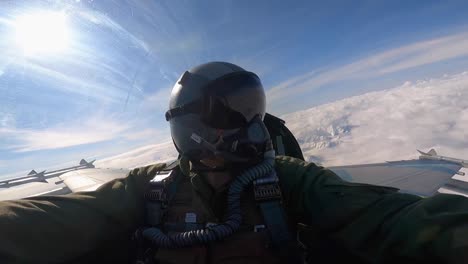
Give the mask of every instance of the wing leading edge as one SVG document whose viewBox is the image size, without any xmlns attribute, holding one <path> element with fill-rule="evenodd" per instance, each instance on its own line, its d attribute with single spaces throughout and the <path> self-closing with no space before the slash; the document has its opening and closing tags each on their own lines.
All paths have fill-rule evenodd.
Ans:
<svg viewBox="0 0 468 264">
<path fill-rule="evenodd" d="M 419 160 L 408 160 L 371 164 L 344 166 L 330 167 L 331 170 L 347 181 L 372 184 L 399 188 L 401 192 L 411 193 L 422 196 L 430 196 L 438 193 L 441 187 L 455 189 L 455 193 L 464 195 L 468 195 L 468 182 L 451 178 L 456 175 L 465 175 L 465 173 L 460 171 L 461 168 L 468 167 L 468 161 L 439 155 L 433 148 L 428 153 L 418 150 L 420 154 Z"/>
<path fill-rule="evenodd" d="M 459 170 L 462 166 L 444 161 L 420 160 L 408 160 L 406 161 L 401 161 L 372 164 L 332 167 L 329 168 L 342 178 L 347 181 L 394 187 L 399 188 L 401 192 L 410 193 L 422 196 L 430 196 L 437 193 L 438 189 L 446 184 Z"/>
<path fill-rule="evenodd" d="M 458 193 L 468 192 L 468 182 L 457 180 L 452 178 L 455 174 L 464 175 L 460 171 L 468 162 L 464 160 L 440 156 L 433 149 L 427 153 L 420 151 L 421 155 L 420 160 L 408 160 L 369 164 L 328 167 L 342 178 L 347 181 L 394 187 L 398 188 L 403 192 L 424 196 L 431 196 L 438 192 L 441 187 L 453 189 Z M 28 178 L 34 178 L 34 182 L 28 185 L 12 188 L 8 188 L 0 193 L 0 200 L 21 198 L 38 195 L 49 194 L 63 194 L 80 191 L 93 191 L 103 184 L 114 179 L 125 177 L 129 170 L 123 169 L 104 169 L 94 168 L 93 161 L 89 162 L 82 160 L 78 166 L 66 168 L 46 173 L 44 172 L 38 173 L 34 171 L 25 177 L 8 180 L 10 184 L 14 181 L 28 181 Z M 55 184 L 47 182 L 43 176 L 48 178 L 52 172 L 56 180 Z M 14 195 L 5 195 L 7 190 L 12 193 L 15 189 Z M 48 183 L 39 183 L 44 181 Z"/>
</svg>

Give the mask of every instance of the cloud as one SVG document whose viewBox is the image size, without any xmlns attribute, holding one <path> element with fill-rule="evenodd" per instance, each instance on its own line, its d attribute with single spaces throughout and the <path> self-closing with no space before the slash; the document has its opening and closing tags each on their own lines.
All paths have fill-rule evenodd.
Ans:
<svg viewBox="0 0 468 264">
<path fill-rule="evenodd" d="M 398 49 L 392 51 L 389 55 L 394 56 L 400 56 L 400 61 L 394 63 L 387 67 L 379 70 L 382 74 L 395 72 L 423 65 L 430 64 L 441 61 L 468 55 L 468 51 L 466 48 L 468 44 L 468 33 L 465 33 L 460 34 L 414 44 L 409 46 Z"/>
<path fill-rule="evenodd" d="M 128 140 L 133 140 L 152 139 L 154 140 L 161 137 L 161 129 L 147 128 L 146 129 L 127 131 L 128 132 L 122 134 L 123 137 Z"/>
<path fill-rule="evenodd" d="M 95 163 L 97 167 L 112 168 L 131 168 L 138 167 L 160 162 L 166 162 L 177 158 L 177 152 L 172 142 L 168 141 L 160 144 L 155 144 L 142 147 L 133 150 L 114 156 L 99 160 Z"/>
<path fill-rule="evenodd" d="M 408 159 L 417 157 L 416 149 L 426 150 L 434 148 L 443 155 L 468 158 L 468 101 L 468 72 L 447 76 L 443 78 L 412 83 L 408 82 L 401 86 L 384 91 L 373 92 L 327 104 L 283 116 L 287 125 L 296 136 L 308 160 L 322 163 L 326 165 L 338 165 L 381 162 L 388 160 Z"/>
<path fill-rule="evenodd" d="M 2 148 L 15 152 L 25 152 L 41 150 L 56 149 L 120 139 L 126 142 L 131 141 L 137 141 L 141 142 L 159 140 L 167 136 L 167 131 L 150 127 L 145 127 L 141 124 L 127 120 L 122 120 L 111 116 L 97 115 L 77 120 L 72 120 L 68 122 L 59 124 L 55 126 L 42 129 L 21 129 L 13 127 L 6 127 L 0 128 L 0 137 L 4 139 Z"/>
<path fill-rule="evenodd" d="M 114 139 L 122 135 L 124 131 L 128 130 L 131 126 L 108 118 L 99 118 L 95 117 L 83 121 L 77 120 L 52 127 L 44 129 L 26 129 L 4 128 L 0 128 L 0 136 L 10 142 L 7 148 L 17 152 L 23 152 L 40 150 L 53 149 L 75 146 L 99 142 Z"/>
<path fill-rule="evenodd" d="M 77 14 L 88 21 L 93 23 L 99 25 L 106 27 L 112 30 L 121 36 L 128 38 L 135 46 L 140 48 L 147 52 L 151 51 L 146 42 L 138 38 L 123 27 L 118 23 L 105 14 L 89 9 L 86 9 L 86 11 L 77 12 Z"/>
<path fill-rule="evenodd" d="M 163 113 L 167 110 L 169 106 L 169 102 L 172 88 L 162 88 L 164 89 L 160 89 L 146 97 L 145 98 L 142 104 L 142 108 L 147 111 L 155 111 Z"/>
<path fill-rule="evenodd" d="M 408 45 L 376 54 L 333 69 L 323 70 L 314 70 L 299 76 L 294 77 L 281 83 L 267 91 L 267 97 L 270 102 L 281 101 L 292 96 L 299 96 L 305 92 L 312 91 L 319 88 L 324 85 L 333 83 L 339 81 L 355 79 L 364 79 L 397 72 L 450 59 L 468 56 L 468 32 L 420 42 Z"/>
<path fill-rule="evenodd" d="M 7 25 L 5 26 L 9 26 L 13 25 L 13 21 L 12 20 L 5 17 L 0 17 L 0 24 Z"/>
<path fill-rule="evenodd" d="M 32 71 L 35 73 L 31 78 L 37 78 L 54 84 L 56 85 L 50 85 L 49 87 L 68 93 L 78 94 L 82 96 L 95 98 L 100 100 L 102 102 L 117 102 L 122 99 L 125 95 L 121 90 L 119 91 L 118 87 L 108 85 L 112 80 L 110 76 L 107 80 L 110 82 L 107 85 L 89 80 L 85 78 L 74 75 L 70 75 L 62 70 L 58 70 L 35 63 L 24 61 L 23 60 L 19 66 Z M 100 70 L 104 76 L 105 72 Z"/>
</svg>

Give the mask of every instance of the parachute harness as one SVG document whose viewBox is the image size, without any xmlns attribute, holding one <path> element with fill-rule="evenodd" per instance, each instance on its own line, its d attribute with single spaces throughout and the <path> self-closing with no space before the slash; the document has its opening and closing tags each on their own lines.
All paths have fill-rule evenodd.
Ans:
<svg viewBox="0 0 468 264">
<path fill-rule="evenodd" d="M 235 178 L 229 188 L 227 198 L 227 211 L 224 222 L 219 224 L 214 224 L 207 227 L 195 230 L 177 233 L 166 234 L 160 229 L 156 227 L 160 224 L 162 210 L 165 205 L 161 201 L 168 201 L 161 184 L 163 179 L 170 175 L 162 176 L 152 183 L 158 188 L 154 188 L 147 193 L 147 218 L 148 224 L 153 227 L 145 228 L 142 232 L 143 237 L 149 240 L 155 246 L 161 248 L 178 248 L 207 243 L 223 239 L 231 235 L 238 230 L 242 222 L 242 216 L 240 199 L 243 191 L 251 184 L 258 179 L 262 178 L 274 172 L 274 164 L 275 154 L 274 150 L 265 151 L 263 161 L 259 164 L 246 170 L 239 176 Z"/>
</svg>

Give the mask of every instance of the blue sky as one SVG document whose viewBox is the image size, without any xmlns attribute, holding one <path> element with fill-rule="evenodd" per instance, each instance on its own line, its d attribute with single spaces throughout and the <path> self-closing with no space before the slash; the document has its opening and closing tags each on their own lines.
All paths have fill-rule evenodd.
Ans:
<svg viewBox="0 0 468 264">
<path fill-rule="evenodd" d="M 280 115 L 372 91 L 390 88 L 405 82 L 438 77 L 468 70 L 468 4 L 464 1 L 215 1 L 96 1 L 36 1 L 34 5 L 29 1 L 5 1 L 0 6 L 0 159 L 0 176 L 35 169 L 46 169 L 63 164 L 74 164 L 82 158 L 101 158 L 144 145 L 169 140 L 168 126 L 163 117 L 172 85 L 184 70 L 201 63 L 216 60 L 232 62 L 259 74 L 267 91 L 269 112 Z M 48 19 L 60 13 L 58 20 Z"/>
</svg>

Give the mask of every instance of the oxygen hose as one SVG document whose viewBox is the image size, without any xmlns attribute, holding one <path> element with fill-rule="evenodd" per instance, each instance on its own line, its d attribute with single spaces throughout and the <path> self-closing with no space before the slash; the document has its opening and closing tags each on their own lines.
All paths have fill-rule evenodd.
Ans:
<svg viewBox="0 0 468 264">
<path fill-rule="evenodd" d="M 178 248 L 207 243 L 225 238 L 229 236 L 239 229 L 242 222 L 241 205 L 240 200 L 242 192 L 256 179 L 263 177 L 273 171 L 274 167 L 275 153 L 273 149 L 264 154 L 264 160 L 259 164 L 245 171 L 233 181 L 229 188 L 227 198 L 227 212 L 225 218 L 225 222 L 201 229 L 177 233 L 166 234 L 158 228 L 153 227 L 145 229 L 142 233 L 144 237 L 150 240 L 155 246 L 163 248 Z"/>
</svg>

